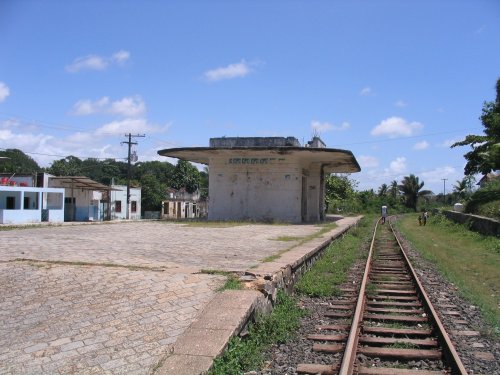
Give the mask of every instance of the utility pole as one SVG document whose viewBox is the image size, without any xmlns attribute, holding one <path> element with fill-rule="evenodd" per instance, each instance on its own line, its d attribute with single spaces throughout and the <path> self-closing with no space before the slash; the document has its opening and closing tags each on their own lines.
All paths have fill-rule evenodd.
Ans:
<svg viewBox="0 0 500 375">
<path fill-rule="evenodd" d="M 445 188 L 446 180 L 448 180 L 443 178 L 442 181 L 443 179 L 443 202 L 446 206 L 446 199 L 445 201 L 446 192 Z"/>
<path fill-rule="evenodd" d="M 132 135 L 131 133 L 127 134 L 125 134 L 125 137 L 128 137 L 128 141 L 124 141 L 120 143 L 123 144 L 128 144 L 127 170 L 127 183 L 126 214 L 126 219 L 130 219 L 130 190 L 131 168 L 131 145 L 135 145 L 139 144 L 136 142 L 132 142 L 132 138 L 143 137 L 145 137 L 145 134 L 140 134 Z"/>
</svg>

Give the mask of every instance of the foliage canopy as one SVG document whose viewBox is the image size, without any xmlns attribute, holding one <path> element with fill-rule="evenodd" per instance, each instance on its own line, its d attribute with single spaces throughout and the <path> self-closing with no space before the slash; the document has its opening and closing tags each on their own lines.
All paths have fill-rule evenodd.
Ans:
<svg viewBox="0 0 500 375">
<path fill-rule="evenodd" d="M 485 102 L 482 110 L 481 121 L 484 128 L 484 135 L 467 135 L 464 140 L 454 143 L 451 147 L 470 145 L 472 150 L 463 155 L 467 161 L 464 170 L 464 175 L 472 175 L 478 173 L 486 174 L 494 170 L 500 169 L 500 79 L 498 79 L 496 85 L 496 97 L 495 101 Z"/>
</svg>

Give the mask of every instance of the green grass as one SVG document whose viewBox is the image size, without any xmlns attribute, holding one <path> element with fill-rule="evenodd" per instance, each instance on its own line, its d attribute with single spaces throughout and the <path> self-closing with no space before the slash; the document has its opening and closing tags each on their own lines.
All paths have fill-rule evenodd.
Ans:
<svg viewBox="0 0 500 375">
<path fill-rule="evenodd" d="M 249 225 L 291 225 L 288 223 L 276 221 L 258 221 L 252 220 L 230 221 L 216 221 L 200 220 L 186 219 L 184 220 L 162 220 L 160 222 L 181 224 L 182 225 L 192 227 L 215 228 L 224 228 L 240 226 Z"/>
<path fill-rule="evenodd" d="M 292 246 L 286 249 L 282 250 L 275 254 L 269 256 L 263 259 L 262 258 L 262 262 L 271 262 L 280 258 L 281 255 L 286 252 L 313 239 L 320 237 L 324 234 L 337 227 L 336 223 L 326 223 L 320 224 L 315 226 L 320 228 L 320 230 L 316 232 L 306 236 L 297 237 L 289 236 L 281 236 L 271 240 L 290 242 L 295 241 L 293 242 L 297 242 Z"/>
<path fill-rule="evenodd" d="M 251 223 L 232 221 L 165 221 L 163 222 L 172 223 L 176 223 L 191 227 L 215 228 L 226 228 L 247 225 Z"/>
<path fill-rule="evenodd" d="M 376 293 L 378 289 L 377 285 L 372 283 L 368 283 L 366 286 L 365 293 L 367 296 L 371 296 L 375 294 L 377 294 Z"/>
<path fill-rule="evenodd" d="M 36 224 L 18 225 L 0 225 L 0 231 L 20 230 L 25 229 L 43 228 L 48 227 L 59 227 L 63 225 L 59 224 L 55 224 L 51 223 L 53 224 L 43 224 L 45 225 L 40 224 Z"/>
<path fill-rule="evenodd" d="M 305 237 L 295 236 L 280 236 L 271 240 L 286 242 L 298 241 L 303 239 Z"/>
<path fill-rule="evenodd" d="M 287 251 L 289 249 L 282 251 L 277 254 L 272 255 L 267 257 L 263 259 L 262 258 L 262 262 L 272 262 L 280 258 L 281 254 Z"/>
<path fill-rule="evenodd" d="M 397 226 L 411 243 L 425 258 L 434 263 L 443 275 L 458 287 L 461 294 L 472 304 L 479 306 L 487 323 L 491 325 L 493 333 L 500 335 L 500 312 L 498 307 L 500 303 L 500 239 L 490 236 L 483 236 L 475 232 L 469 231 L 465 226 L 453 223 L 440 215 L 431 216 L 426 226 L 418 226 L 416 214 L 406 215 L 398 222 Z"/>
<path fill-rule="evenodd" d="M 417 349 L 420 347 L 417 345 L 412 343 L 402 342 L 397 342 L 388 346 L 389 348 L 402 349 Z"/>
<path fill-rule="evenodd" d="M 216 275 L 226 276 L 227 278 L 225 282 L 221 287 L 217 289 L 217 291 L 232 290 L 239 290 L 243 289 L 243 286 L 239 279 L 238 275 L 227 271 L 219 270 L 206 269 L 202 269 L 199 273 L 203 274 Z"/>
<path fill-rule="evenodd" d="M 213 366 L 208 375 L 239 375 L 252 370 L 258 370 L 264 361 L 263 352 L 273 344 L 288 342 L 293 337 L 300 324 L 300 318 L 306 313 L 298 307 L 295 300 L 280 291 L 278 292 L 277 303 L 273 311 L 270 315 L 260 316 L 256 323 L 251 325 L 248 331 L 248 335 L 243 338 L 237 337 L 233 337 L 229 342 L 226 351 L 219 357 L 215 359 Z"/>
<path fill-rule="evenodd" d="M 362 244 L 371 240 L 373 216 L 369 216 L 362 219 L 356 228 L 351 228 L 345 236 L 334 241 L 325 251 L 323 255 L 314 265 L 309 271 L 305 273 L 295 287 L 298 293 L 314 297 L 321 297 L 337 295 L 340 293 L 339 289 L 339 285 L 345 282 L 348 272 L 352 265 L 362 255 Z"/>
<path fill-rule="evenodd" d="M 155 271 L 161 272 L 164 270 L 160 267 L 146 266 L 127 265 L 112 263 L 99 263 L 95 262 L 73 261 L 67 261 L 45 260 L 39 260 L 27 258 L 16 258 L 8 262 L 25 262 L 31 266 L 42 267 L 49 267 L 52 265 L 82 266 L 96 266 L 100 267 L 121 268 L 125 268 L 134 271 L 140 270 Z"/>
<path fill-rule="evenodd" d="M 242 283 L 239 280 L 237 276 L 233 275 L 232 275 L 227 278 L 227 279 L 224 284 L 224 285 L 217 289 L 217 291 L 230 290 L 239 290 L 243 289 Z"/>
</svg>

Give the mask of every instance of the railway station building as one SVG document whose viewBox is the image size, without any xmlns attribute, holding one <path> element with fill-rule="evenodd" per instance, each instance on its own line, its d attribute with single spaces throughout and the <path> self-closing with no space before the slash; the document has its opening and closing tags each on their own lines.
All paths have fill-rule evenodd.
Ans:
<svg viewBox="0 0 500 375">
<path fill-rule="evenodd" d="M 210 139 L 209 147 L 170 148 L 158 151 L 160 155 L 208 165 L 209 169 L 209 187 L 208 220 L 247 220 L 288 222 L 292 223 L 317 222 L 324 219 L 325 207 L 325 177 L 332 173 L 352 173 L 361 171 L 359 165 L 351 151 L 327 148 L 324 142 L 319 137 L 315 137 L 303 147 L 295 137 L 225 137 Z"/>
</svg>

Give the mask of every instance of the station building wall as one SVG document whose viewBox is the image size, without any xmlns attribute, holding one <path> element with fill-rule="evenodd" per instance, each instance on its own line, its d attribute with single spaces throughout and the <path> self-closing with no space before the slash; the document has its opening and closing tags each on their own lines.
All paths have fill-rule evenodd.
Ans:
<svg viewBox="0 0 500 375">
<path fill-rule="evenodd" d="M 209 188 L 209 205 L 208 216 L 209 220 L 273 220 L 296 223 L 317 221 L 321 219 L 322 196 L 324 189 L 321 185 L 321 165 L 303 165 L 298 158 L 291 155 L 274 155 L 267 157 L 255 157 L 250 154 L 231 157 L 218 157 L 210 160 Z"/>
</svg>

